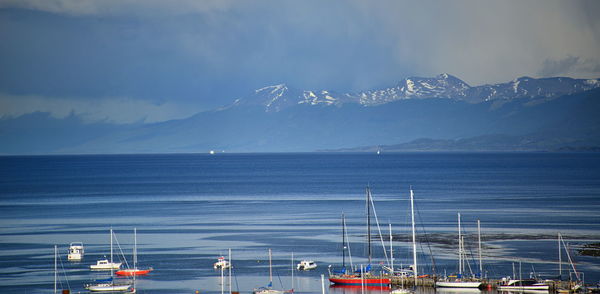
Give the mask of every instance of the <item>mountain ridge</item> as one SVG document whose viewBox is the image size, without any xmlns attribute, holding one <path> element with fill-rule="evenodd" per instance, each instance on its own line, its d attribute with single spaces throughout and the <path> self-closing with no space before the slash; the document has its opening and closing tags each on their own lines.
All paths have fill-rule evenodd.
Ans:
<svg viewBox="0 0 600 294">
<path fill-rule="evenodd" d="M 565 77 L 533 78 L 524 76 L 505 83 L 489 84 L 477 86 L 472 86 L 452 75 L 446 73 L 431 77 L 408 77 L 398 82 L 395 86 L 349 93 L 339 93 L 327 90 L 300 90 L 284 84 L 269 86 L 258 89 L 251 95 L 236 100 L 233 105 L 263 105 L 266 112 L 276 112 L 298 104 L 338 106 L 350 103 L 359 104 L 365 106 L 372 106 L 384 104 L 403 99 L 420 99 L 443 98 L 464 101 L 470 103 L 480 103 L 486 101 L 509 101 L 515 99 L 530 99 L 543 97 L 549 99 L 591 90 L 600 87 L 600 79 L 577 79 Z"/>
<path fill-rule="evenodd" d="M 504 98 L 486 99 L 482 96 L 477 103 L 467 100 L 470 89 L 448 75 L 442 75 L 433 80 L 412 80 L 412 97 L 404 99 L 377 100 L 384 103 L 361 104 L 359 98 L 345 103 L 333 99 L 341 94 L 328 91 L 320 92 L 301 90 L 283 84 L 257 89 L 251 99 L 239 99 L 225 107 L 198 113 L 187 118 L 147 124 L 117 126 L 106 122 L 89 124 L 74 116 L 64 119 L 53 118 L 48 114 L 28 115 L 12 120 L 0 119 L 0 143 L 0 154 L 172 153 L 224 150 L 228 152 L 300 152 L 349 148 L 356 146 L 405 144 L 421 138 L 428 138 L 435 141 L 422 141 L 417 147 L 423 150 L 435 145 L 440 150 L 458 150 L 467 146 L 467 150 L 549 150 L 586 148 L 600 145 L 600 91 L 597 80 L 583 80 L 559 78 L 535 79 L 524 77 L 497 86 L 496 93 L 505 88 L 511 95 Z M 444 97 L 451 91 L 467 94 L 458 98 Z M 428 92 L 420 92 L 419 87 L 426 84 Z M 401 89 L 407 83 L 395 85 Z M 424 98 L 435 94 L 440 97 Z M 486 89 L 476 88 L 478 93 Z M 575 94 L 560 95 L 571 92 Z"/>
</svg>

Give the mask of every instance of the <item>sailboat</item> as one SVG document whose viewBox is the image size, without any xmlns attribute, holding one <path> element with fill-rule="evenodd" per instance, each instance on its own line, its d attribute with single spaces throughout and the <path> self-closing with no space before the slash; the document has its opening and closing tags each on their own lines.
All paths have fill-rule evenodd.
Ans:
<svg viewBox="0 0 600 294">
<path fill-rule="evenodd" d="M 59 258 L 57 245 L 55 245 L 54 248 L 54 294 L 57 294 L 58 288 L 58 258 Z M 67 285 L 69 288 L 68 290 L 62 290 L 62 293 L 70 293 L 70 285 L 69 287 L 68 279 L 67 281 Z M 61 263 L 62 265 L 62 260 Z M 66 274 L 65 277 L 66 279 Z"/>
<path fill-rule="evenodd" d="M 134 239 L 133 260 L 133 268 L 121 270 L 120 270 L 115 273 L 120 276 L 134 276 L 145 275 L 152 271 L 153 269 L 152 267 L 145 269 L 141 269 L 137 267 L 137 231 L 135 227 L 134 229 Z"/>
<path fill-rule="evenodd" d="M 126 280 L 124 281 L 115 281 L 113 274 L 112 268 L 109 268 L 111 276 L 106 279 L 99 279 L 92 283 L 85 284 L 83 287 L 91 292 L 132 292 L 136 291 L 132 287 L 132 283 Z M 111 228 L 111 259 L 110 263 L 106 262 L 109 266 L 112 261 L 112 241 L 114 234 Z M 97 264 L 101 262 L 103 260 L 99 260 Z"/>
<path fill-rule="evenodd" d="M 372 199 L 371 197 L 370 188 L 366 188 L 367 200 L 367 236 L 369 265 L 363 268 L 362 265 L 359 271 L 352 273 L 352 269 L 348 274 L 345 264 L 346 237 L 345 226 L 345 218 L 342 213 L 342 225 L 343 229 L 342 234 L 342 245 L 343 263 L 341 271 L 333 274 L 330 272 L 329 281 L 335 285 L 350 286 L 381 287 L 390 287 L 391 281 L 389 277 L 381 275 L 374 275 L 370 273 L 371 265 L 371 243 L 370 220 L 371 203 Z"/>
<path fill-rule="evenodd" d="M 272 253 L 270 247 L 268 251 L 269 253 L 269 283 L 266 287 L 262 287 L 254 289 L 253 294 L 280 294 L 285 293 L 285 291 L 272 289 Z"/>
<path fill-rule="evenodd" d="M 568 249 L 561 234 L 562 233 L 558 233 L 558 249 L 559 279 L 562 279 L 562 252 L 561 248 L 564 247 L 568 260 L 576 279 L 576 281 L 569 282 L 567 289 L 556 289 L 559 291 L 576 291 L 583 287 L 583 282 L 581 278 L 580 272 L 577 271 Z M 571 277 L 571 275 L 568 276 Z"/>
<path fill-rule="evenodd" d="M 113 262 L 113 231 L 111 227 L 110 232 L 110 261 L 106 258 L 98 260 L 96 264 L 94 265 L 90 265 L 90 269 L 93 270 L 118 270 L 122 264 L 123 263 L 117 262 Z"/>
<path fill-rule="evenodd" d="M 83 287 L 91 292 L 116 292 L 133 291 L 132 286 L 129 282 L 123 283 L 115 283 L 113 276 L 108 279 L 102 280 L 97 280 L 95 284 L 88 284 Z"/>
<path fill-rule="evenodd" d="M 418 285 L 417 283 L 418 275 L 416 247 L 416 232 L 415 228 L 414 207 L 414 194 L 411 186 L 410 193 L 411 220 L 412 235 L 413 263 L 412 267 L 414 280 L 414 286 Z M 396 294 L 405 294 L 414 293 L 412 290 L 404 288 L 403 282 L 401 287 L 393 290 L 391 293 Z M 390 232 L 390 243 L 391 265 L 391 271 L 394 275 L 393 253 L 392 246 L 392 236 L 391 223 L 389 228 Z M 401 280 L 404 282 L 404 279 Z"/>
<path fill-rule="evenodd" d="M 482 283 L 481 281 L 467 280 L 463 279 L 463 273 L 465 262 L 464 236 L 462 236 L 461 225 L 461 216 L 458 212 L 458 234 L 459 246 L 458 250 L 459 262 L 459 274 L 457 275 L 455 280 L 448 280 L 438 281 L 435 283 L 436 287 L 455 288 L 477 288 L 481 287 Z"/>
</svg>

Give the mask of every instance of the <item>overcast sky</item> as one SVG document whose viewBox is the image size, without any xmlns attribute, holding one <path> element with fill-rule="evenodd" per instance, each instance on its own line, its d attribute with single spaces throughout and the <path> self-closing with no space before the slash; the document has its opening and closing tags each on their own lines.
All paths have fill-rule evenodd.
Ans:
<svg viewBox="0 0 600 294">
<path fill-rule="evenodd" d="M 73 112 L 89 120 L 105 120 L 122 123 L 143 120 L 150 122 L 183 117 L 226 104 L 266 85 L 284 83 L 300 89 L 351 91 L 393 85 L 400 79 L 410 76 L 431 76 L 448 72 L 473 85 L 508 81 L 521 76 L 566 76 L 582 78 L 600 78 L 600 1 L 479 1 L 349 1 L 239 1 L 217 0 L 213 1 L 111 0 L 0 0 L 0 116 L 7 117 L 35 111 L 48 111 L 58 118 Z"/>
</svg>

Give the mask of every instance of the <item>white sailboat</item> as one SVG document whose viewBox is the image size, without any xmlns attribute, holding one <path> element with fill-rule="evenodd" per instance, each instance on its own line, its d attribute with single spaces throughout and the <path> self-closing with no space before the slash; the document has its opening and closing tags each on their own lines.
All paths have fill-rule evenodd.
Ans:
<svg viewBox="0 0 600 294">
<path fill-rule="evenodd" d="M 110 232 L 110 261 L 106 258 L 98 260 L 96 264 L 94 265 L 90 265 L 90 269 L 93 270 L 117 270 L 121 268 L 122 263 L 118 262 L 113 262 L 113 231 L 111 227 Z"/>
<path fill-rule="evenodd" d="M 269 254 L 269 283 L 266 287 L 262 287 L 254 289 L 253 294 L 280 294 L 285 293 L 285 291 L 272 289 L 272 256 L 271 249 L 268 250 Z"/>
<path fill-rule="evenodd" d="M 464 257 L 465 253 L 464 246 L 464 236 L 462 236 L 461 225 L 461 217 L 459 212 L 458 214 L 458 234 L 459 246 L 458 250 L 459 262 L 459 273 L 455 280 L 448 280 L 446 277 L 446 280 L 438 281 L 435 283 L 436 287 L 451 288 L 478 288 L 482 286 L 482 282 L 477 280 L 465 280 L 462 278 L 465 264 Z"/>
<path fill-rule="evenodd" d="M 126 292 L 135 293 L 135 289 L 132 285 L 132 282 L 126 280 L 117 282 L 115 281 L 114 276 L 112 269 L 110 269 L 111 276 L 107 279 L 97 280 L 93 283 L 85 284 L 83 287 L 91 292 Z M 111 228 L 111 259 L 110 263 L 112 263 L 112 242 L 114 234 Z"/>
</svg>

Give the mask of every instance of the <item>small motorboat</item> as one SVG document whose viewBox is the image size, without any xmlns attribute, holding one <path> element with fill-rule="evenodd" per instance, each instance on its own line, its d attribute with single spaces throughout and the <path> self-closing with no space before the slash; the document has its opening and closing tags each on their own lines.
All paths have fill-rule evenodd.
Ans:
<svg viewBox="0 0 600 294">
<path fill-rule="evenodd" d="M 81 261 L 84 255 L 84 250 L 83 243 L 81 242 L 72 242 L 69 247 L 68 260 L 71 261 Z"/>
<path fill-rule="evenodd" d="M 311 270 L 317 268 L 317 264 L 314 261 L 310 260 L 302 260 L 301 262 L 297 264 L 297 269 L 300 270 Z"/>
<path fill-rule="evenodd" d="M 226 260 L 224 256 L 221 256 L 220 258 L 219 256 L 217 262 L 214 263 L 213 268 L 216 269 L 226 269 L 230 267 L 231 266 L 229 262 L 229 261 Z"/>
<path fill-rule="evenodd" d="M 98 260 L 96 264 L 94 265 L 90 265 L 90 269 L 93 270 L 117 270 L 121 268 L 122 263 L 118 262 L 111 262 L 107 259 L 106 258 L 104 259 Z"/>
</svg>

